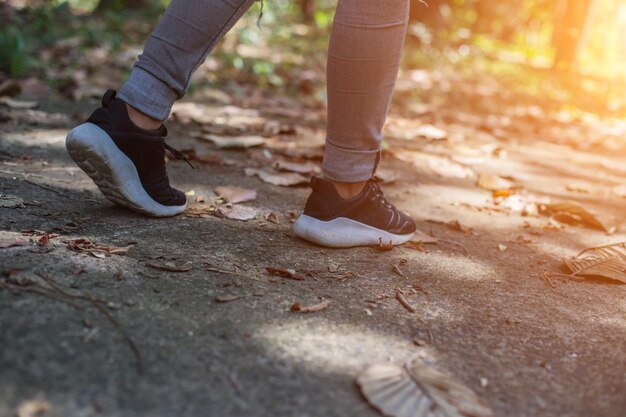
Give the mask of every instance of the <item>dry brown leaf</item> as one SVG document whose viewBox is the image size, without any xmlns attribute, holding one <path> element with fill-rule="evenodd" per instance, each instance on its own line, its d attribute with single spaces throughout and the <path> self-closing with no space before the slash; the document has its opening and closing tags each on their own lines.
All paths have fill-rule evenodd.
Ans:
<svg viewBox="0 0 626 417">
<path fill-rule="evenodd" d="M 111 246 L 113 245 L 105 246 L 96 244 L 85 238 L 81 238 L 66 242 L 68 249 L 75 252 L 82 253 L 88 253 L 93 256 L 101 259 L 114 254 L 122 255 L 128 253 L 132 249 L 134 245 L 131 245 L 123 247 Z"/>
<path fill-rule="evenodd" d="M 428 124 L 417 127 L 414 132 L 416 136 L 420 137 L 424 137 L 428 139 L 435 140 L 441 140 L 446 138 L 448 134 L 444 130 L 429 124 Z"/>
<path fill-rule="evenodd" d="M 200 138 L 210 141 L 220 148 L 227 149 L 242 149 L 260 146 L 266 143 L 266 139 L 260 136 L 251 135 L 247 136 L 221 136 L 209 134 L 200 135 Z"/>
<path fill-rule="evenodd" d="M 215 192 L 225 200 L 230 203 L 234 204 L 246 202 L 255 200 L 257 196 L 257 192 L 254 190 L 247 189 L 235 186 L 220 186 L 215 188 Z"/>
<path fill-rule="evenodd" d="M 17 417 L 34 417 L 41 416 L 45 413 L 51 411 L 52 407 L 50 403 L 46 401 L 38 400 L 28 400 L 22 402 L 17 408 L 15 412 Z"/>
<path fill-rule="evenodd" d="M 626 283 L 626 242 L 616 243 L 616 244 L 586 249 L 572 259 L 564 259 L 565 263 L 572 273 L 571 276 L 599 276 L 615 280 Z"/>
<path fill-rule="evenodd" d="M 272 212 L 264 216 L 265 220 L 266 220 L 269 222 L 276 224 L 280 224 L 280 222 L 277 215 L 274 213 Z"/>
<path fill-rule="evenodd" d="M 207 218 L 211 217 L 215 215 L 217 210 L 215 206 L 211 205 L 200 204 L 196 205 L 189 205 L 184 214 L 188 217 L 199 218 Z"/>
<path fill-rule="evenodd" d="M 257 215 L 257 210 L 251 207 L 240 205 L 234 205 L 230 207 L 224 205 L 218 207 L 218 212 L 226 218 L 233 220 L 246 221 L 255 219 Z"/>
<path fill-rule="evenodd" d="M 265 268 L 269 274 L 286 278 L 299 281 L 304 281 L 305 277 L 301 274 L 297 273 L 297 271 L 293 269 L 276 268 L 269 266 Z"/>
<path fill-rule="evenodd" d="M 601 222 L 597 216 L 589 211 L 580 204 L 576 202 L 563 202 L 561 203 L 556 203 L 546 204 L 542 206 L 543 212 L 551 216 L 551 218 L 562 223 L 585 225 L 589 227 L 607 232 L 611 230 Z"/>
<path fill-rule="evenodd" d="M 176 265 L 175 263 L 171 262 L 158 263 L 154 262 L 147 262 L 146 265 L 156 269 L 172 272 L 189 272 L 192 268 L 192 262 L 188 262 L 181 265 Z"/>
<path fill-rule="evenodd" d="M 237 300 L 241 298 L 241 296 L 235 295 L 224 295 L 222 296 L 218 296 L 216 297 L 216 301 L 220 303 L 226 303 L 231 302 Z"/>
<path fill-rule="evenodd" d="M 275 169 L 279 171 L 285 171 L 297 173 L 302 174 L 317 174 L 321 172 L 320 167 L 316 164 L 310 162 L 298 163 L 300 162 L 281 161 L 277 161 L 274 165 Z"/>
<path fill-rule="evenodd" d="M 480 174 L 477 184 L 479 187 L 490 191 L 494 191 L 507 190 L 513 187 L 514 183 L 503 178 L 497 175 L 489 174 Z"/>
<path fill-rule="evenodd" d="M 356 381 L 369 403 L 385 415 L 391 417 L 494 417 L 493 410 L 470 389 L 451 375 L 440 371 L 427 364 L 422 359 L 412 358 L 404 368 L 391 363 L 376 364 L 369 367 L 359 375 Z"/>
<path fill-rule="evenodd" d="M 246 168 L 245 172 L 247 176 L 257 176 L 263 181 L 267 183 L 279 186 L 292 186 L 296 185 L 305 184 L 309 182 L 307 178 L 297 173 L 272 173 L 265 171 L 252 168 Z"/>
<path fill-rule="evenodd" d="M 0 208 L 20 208 L 24 207 L 24 201 L 22 198 L 15 196 L 11 195 L 3 194 L 0 193 Z"/>
<path fill-rule="evenodd" d="M 38 102 L 34 101 L 19 100 L 11 98 L 7 96 L 2 96 L 4 97 L 0 97 L 0 103 L 12 109 L 21 110 L 35 109 L 38 105 Z"/>
<path fill-rule="evenodd" d="M 306 313 L 316 313 L 321 311 L 327 308 L 330 304 L 330 300 L 326 300 L 317 304 L 309 306 L 302 306 L 298 303 L 294 303 L 289 310 L 293 312 Z"/>
<path fill-rule="evenodd" d="M 0 249 L 3 249 L 12 247 L 23 246 L 28 244 L 28 242 L 26 241 L 15 239 L 0 239 Z"/>
</svg>

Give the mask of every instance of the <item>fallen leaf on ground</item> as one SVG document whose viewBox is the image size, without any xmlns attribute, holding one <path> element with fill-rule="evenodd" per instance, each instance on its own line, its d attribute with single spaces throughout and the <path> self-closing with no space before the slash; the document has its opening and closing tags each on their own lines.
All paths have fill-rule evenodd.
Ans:
<svg viewBox="0 0 626 417">
<path fill-rule="evenodd" d="M 266 220 L 269 222 L 276 224 L 280 224 L 280 222 L 277 215 L 276 214 L 272 212 L 264 216 L 265 220 Z"/>
<path fill-rule="evenodd" d="M 327 308 L 330 304 L 330 300 L 326 300 L 314 305 L 302 307 L 299 303 L 295 303 L 291 306 L 290 311 L 294 312 L 305 313 L 314 313 L 319 312 Z"/>
<path fill-rule="evenodd" d="M 268 266 L 266 270 L 269 274 L 295 280 L 302 281 L 306 278 L 301 274 L 297 273 L 297 271 L 293 269 L 276 268 Z"/>
<path fill-rule="evenodd" d="M 231 302 L 237 300 L 241 298 L 241 296 L 233 295 L 225 295 L 223 296 L 218 296 L 216 297 L 216 301 L 220 303 L 224 303 Z"/>
<path fill-rule="evenodd" d="M 61 235 L 55 233 L 49 234 L 50 233 L 45 233 L 36 239 L 35 238 L 36 243 L 40 246 L 47 246 L 51 238 L 52 239 L 60 236 Z"/>
<path fill-rule="evenodd" d="M 626 242 L 623 242 L 605 246 L 585 249 L 575 257 L 570 259 L 564 259 L 564 262 L 571 272 L 570 275 L 548 272 L 543 275 L 544 279 L 549 278 L 559 278 L 602 277 L 626 283 Z"/>
<path fill-rule="evenodd" d="M 267 183 L 279 186 L 292 186 L 296 185 L 305 184 L 309 182 L 307 178 L 297 173 L 272 173 L 262 170 L 251 168 L 246 168 L 244 173 L 248 176 L 257 176 L 263 181 Z"/>
<path fill-rule="evenodd" d="M 227 149 L 242 149 L 254 147 L 263 145 L 266 141 L 266 139 L 260 136 L 221 136 L 209 134 L 205 134 L 200 136 L 200 138 L 207 140 L 213 143 L 220 148 Z"/>
<path fill-rule="evenodd" d="M 275 169 L 279 171 L 285 171 L 297 173 L 302 174 L 317 174 L 321 172 L 320 167 L 316 164 L 309 162 L 304 162 L 304 163 L 284 161 L 277 161 L 274 165 Z"/>
<path fill-rule="evenodd" d="M 499 251 L 503 252 L 507 251 L 508 247 L 507 246 L 503 244 L 499 244 L 498 247 Z"/>
<path fill-rule="evenodd" d="M 209 218 L 215 215 L 217 210 L 215 206 L 211 205 L 201 204 L 196 205 L 189 205 L 185 212 L 184 212 L 187 217 L 200 218 Z"/>
<path fill-rule="evenodd" d="M 446 131 L 430 124 L 426 124 L 418 127 L 414 131 L 416 136 L 420 137 L 424 137 L 433 140 L 437 140 L 446 139 L 447 135 Z"/>
<path fill-rule="evenodd" d="M 578 225 L 576 224 L 584 225 L 589 227 L 607 232 L 610 232 L 610 229 L 602 223 L 596 214 L 589 211 L 580 204 L 576 202 L 564 202 L 560 203 L 542 204 L 542 211 L 546 214 L 550 215 L 550 218 L 562 223 Z"/>
<path fill-rule="evenodd" d="M 123 255 L 128 253 L 132 249 L 134 245 L 122 247 L 112 246 L 114 245 L 105 246 L 96 244 L 85 238 L 80 238 L 67 242 L 67 247 L 72 251 L 80 253 L 88 253 L 97 258 L 103 258 L 115 254 Z"/>
<path fill-rule="evenodd" d="M 22 89 L 21 85 L 19 81 L 14 79 L 8 79 L 0 83 L 0 96 L 14 96 L 20 93 L 21 89 Z"/>
<path fill-rule="evenodd" d="M 582 193 L 587 194 L 591 192 L 591 186 L 590 188 L 587 184 L 581 183 L 571 183 L 573 184 L 569 184 L 566 186 L 566 190 L 571 192 Z"/>
<path fill-rule="evenodd" d="M 218 207 L 218 212 L 226 218 L 234 220 L 245 221 L 251 220 L 256 218 L 257 214 L 257 210 L 251 207 L 240 205 L 234 205 L 230 207 L 222 205 Z"/>
<path fill-rule="evenodd" d="M 147 262 L 146 265 L 156 269 L 172 272 L 189 272 L 192 268 L 192 262 L 188 262 L 180 265 L 176 265 L 175 263 L 171 262 L 158 263 L 152 262 Z"/>
<path fill-rule="evenodd" d="M 16 196 L 4 194 L 0 194 L 0 208 L 20 208 L 24 207 L 24 200 L 21 198 Z"/>
<path fill-rule="evenodd" d="M 38 105 L 38 102 L 34 101 L 19 100 L 11 98 L 7 96 L 2 96 L 4 97 L 0 97 L 0 103 L 12 109 L 19 110 L 35 109 Z"/>
<path fill-rule="evenodd" d="M 436 369 L 432 366 L 425 363 L 424 359 L 412 358 L 404 368 L 391 363 L 383 363 L 370 366 L 357 377 L 357 383 L 365 397 L 372 406 L 387 416 L 394 417 L 494 417 L 493 410 L 470 389 L 451 375 Z"/>
<path fill-rule="evenodd" d="M 0 249 L 3 249 L 12 247 L 23 246 L 28 244 L 28 242 L 26 241 L 15 239 L 0 239 Z"/>
<path fill-rule="evenodd" d="M 46 401 L 38 400 L 28 400 L 21 403 L 17 408 L 15 412 L 17 417 L 34 417 L 41 416 L 45 413 L 51 411 L 52 407 L 50 403 Z"/>
<path fill-rule="evenodd" d="M 503 178 L 497 175 L 487 174 L 480 174 L 477 184 L 481 188 L 491 191 L 507 190 L 513 187 L 514 183 Z"/>
<path fill-rule="evenodd" d="M 254 190 L 247 189 L 235 186 L 220 186 L 215 188 L 215 192 L 221 197 L 228 202 L 234 204 L 255 200 L 257 196 L 257 192 Z"/>
<path fill-rule="evenodd" d="M 469 235 L 474 233 L 472 228 L 466 226 L 462 224 L 457 220 L 453 220 L 448 223 L 454 230 L 457 230 Z"/>
<path fill-rule="evenodd" d="M 416 230 L 413 236 L 410 241 L 411 242 L 419 243 L 424 244 L 436 243 L 440 240 L 436 238 L 431 236 L 430 236 L 419 230 Z"/>
</svg>

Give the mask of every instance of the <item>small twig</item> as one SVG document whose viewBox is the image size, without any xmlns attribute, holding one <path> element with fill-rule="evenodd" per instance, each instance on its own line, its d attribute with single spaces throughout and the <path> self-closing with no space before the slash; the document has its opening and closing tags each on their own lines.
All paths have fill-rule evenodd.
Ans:
<svg viewBox="0 0 626 417">
<path fill-rule="evenodd" d="M 396 297 L 397 299 L 406 310 L 412 313 L 414 313 L 417 309 L 406 300 L 402 294 L 398 291 L 396 293 Z"/>
<path fill-rule="evenodd" d="M 89 302 L 93 306 L 97 308 L 99 312 L 109 320 L 120 334 L 126 341 L 135 355 L 137 360 L 137 368 L 139 373 L 143 373 L 143 366 L 141 353 L 138 347 L 129 335 L 124 330 L 117 320 L 110 315 L 110 314 L 102 304 L 106 304 L 106 301 L 95 299 L 91 297 L 83 295 L 76 295 L 69 293 L 63 289 L 51 278 L 41 273 L 36 274 L 43 279 L 55 290 L 63 296 L 71 298 L 78 299 Z"/>
<path fill-rule="evenodd" d="M 246 276 L 244 275 L 234 271 L 229 271 L 211 267 L 207 267 L 206 270 L 206 271 L 219 273 L 222 274 L 232 275 L 239 276 Z"/>
<path fill-rule="evenodd" d="M 6 284 L 0 285 L 0 289 L 4 288 L 13 291 L 31 293 L 36 294 L 58 301 L 64 302 L 69 305 L 78 310 L 83 310 L 83 308 L 69 300 L 65 296 L 47 290 L 36 288 L 24 287 L 16 285 Z"/>
<path fill-rule="evenodd" d="M 135 355 L 137 362 L 137 369 L 140 374 L 144 373 L 143 372 L 143 363 L 140 349 L 138 347 L 133 340 L 124 330 L 117 320 L 110 315 L 106 308 L 96 302 L 92 302 L 92 305 L 96 307 L 100 312 L 103 315 L 113 324 L 116 329 L 125 340 Z"/>
<path fill-rule="evenodd" d="M 41 184 L 37 183 L 26 178 L 24 178 L 24 181 L 28 183 L 36 186 L 41 188 L 55 193 L 59 195 L 63 195 L 66 193 L 57 190 L 51 187 Z"/>
<path fill-rule="evenodd" d="M 82 294 L 78 295 L 72 294 L 66 291 L 59 286 L 53 279 L 46 275 L 41 273 L 36 273 L 37 276 L 41 277 L 45 281 L 55 290 L 59 293 L 66 297 L 74 299 L 78 299 L 89 302 L 94 303 L 98 303 L 107 304 L 107 302 L 103 300 L 96 299 Z"/>
</svg>

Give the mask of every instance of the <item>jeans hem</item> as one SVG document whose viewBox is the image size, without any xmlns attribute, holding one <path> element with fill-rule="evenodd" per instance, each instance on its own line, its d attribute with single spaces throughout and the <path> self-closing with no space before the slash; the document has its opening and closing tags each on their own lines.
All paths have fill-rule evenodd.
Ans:
<svg viewBox="0 0 626 417">
<path fill-rule="evenodd" d="M 327 140 L 323 163 L 323 172 L 324 178 L 334 181 L 351 183 L 356 182 L 367 181 L 373 177 L 380 161 L 381 155 L 381 148 L 370 150 L 356 150 L 339 147 L 331 143 Z"/>
<path fill-rule="evenodd" d="M 168 118 L 172 107 L 177 98 L 176 93 L 164 83 L 146 71 L 136 66 L 132 70 L 130 77 L 119 91 L 119 97 L 133 107 L 145 114 L 157 120 L 164 121 Z"/>
</svg>

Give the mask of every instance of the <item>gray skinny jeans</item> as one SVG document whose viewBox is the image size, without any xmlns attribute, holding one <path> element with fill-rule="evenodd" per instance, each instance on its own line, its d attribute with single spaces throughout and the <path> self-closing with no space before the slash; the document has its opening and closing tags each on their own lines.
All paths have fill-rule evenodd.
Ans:
<svg viewBox="0 0 626 417">
<path fill-rule="evenodd" d="M 369 180 L 374 174 L 380 158 L 382 132 L 398 72 L 408 20 L 409 0 L 338 0 L 328 54 L 327 76 L 328 106 L 327 143 L 323 162 L 324 178 L 341 182 L 357 182 Z M 174 102 L 186 94 L 191 76 L 213 48 L 256 0 L 173 0 L 156 28 L 149 38 L 129 78 L 120 91 L 120 97 L 134 107 L 155 119 L 166 120 Z"/>
</svg>

